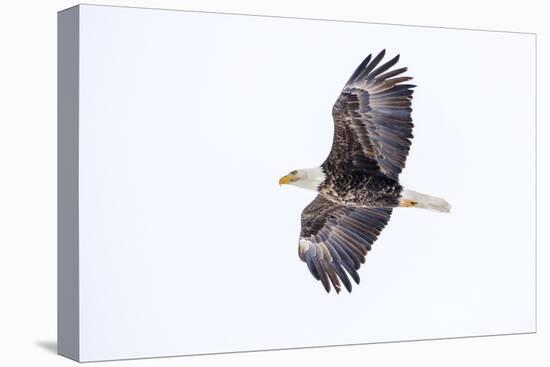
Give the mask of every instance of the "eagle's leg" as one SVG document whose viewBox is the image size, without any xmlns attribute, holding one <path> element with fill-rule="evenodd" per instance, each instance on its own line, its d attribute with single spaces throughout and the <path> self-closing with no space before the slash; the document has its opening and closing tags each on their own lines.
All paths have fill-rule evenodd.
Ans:
<svg viewBox="0 0 550 367">
<path fill-rule="evenodd" d="M 407 199 L 401 199 L 399 203 L 399 207 L 413 207 L 418 205 L 418 202 L 413 200 Z"/>
</svg>

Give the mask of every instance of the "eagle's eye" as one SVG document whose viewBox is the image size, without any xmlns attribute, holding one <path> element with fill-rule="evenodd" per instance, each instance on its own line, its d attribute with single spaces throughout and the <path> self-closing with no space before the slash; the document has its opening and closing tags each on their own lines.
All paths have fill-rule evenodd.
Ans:
<svg viewBox="0 0 550 367">
<path fill-rule="evenodd" d="M 290 172 L 290 175 L 295 175 L 299 172 L 297 170 L 293 170 L 295 171 Z"/>
</svg>

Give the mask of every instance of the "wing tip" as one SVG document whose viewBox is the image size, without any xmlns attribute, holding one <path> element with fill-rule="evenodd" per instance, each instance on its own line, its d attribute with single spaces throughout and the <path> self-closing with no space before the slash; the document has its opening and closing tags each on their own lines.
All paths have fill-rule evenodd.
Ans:
<svg viewBox="0 0 550 367">
<path fill-rule="evenodd" d="M 330 284 L 326 283 L 327 282 L 322 281 L 323 286 L 327 293 L 330 293 L 331 289 Z"/>
<path fill-rule="evenodd" d="M 397 54 L 394 58 L 396 60 L 396 64 L 400 59 L 400 54 Z"/>
</svg>

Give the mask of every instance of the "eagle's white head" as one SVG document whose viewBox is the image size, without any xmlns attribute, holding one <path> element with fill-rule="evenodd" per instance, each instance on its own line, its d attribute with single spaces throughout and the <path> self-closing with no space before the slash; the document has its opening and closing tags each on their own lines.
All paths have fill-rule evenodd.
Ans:
<svg viewBox="0 0 550 367">
<path fill-rule="evenodd" d="M 321 167 L 313 167 L 315 168 L 310 168 L 295 170 L 284 176 L 279 179 L 279 185 L 287 184 L 296 186 L 317 192 L 320 184 L 324 181 L 326 176 Z"/>
</svg>

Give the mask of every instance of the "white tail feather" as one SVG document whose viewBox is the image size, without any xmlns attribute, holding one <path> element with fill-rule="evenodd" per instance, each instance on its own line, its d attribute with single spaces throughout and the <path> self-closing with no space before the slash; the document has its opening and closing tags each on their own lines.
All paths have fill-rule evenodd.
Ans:
<svg viewBox="0 0 550 367">
<path fill-rule="evenodd" d="M 424 194 L 411 190 L 403 189 L 401 196 L 401 200 L 406 200 L 413 204 L 404 206 L 411 206 L 435 211 L 440 212 L 450 212 L 451 206 L 448 202 L 441 198 L 436 197 Z"/>
</svg>

